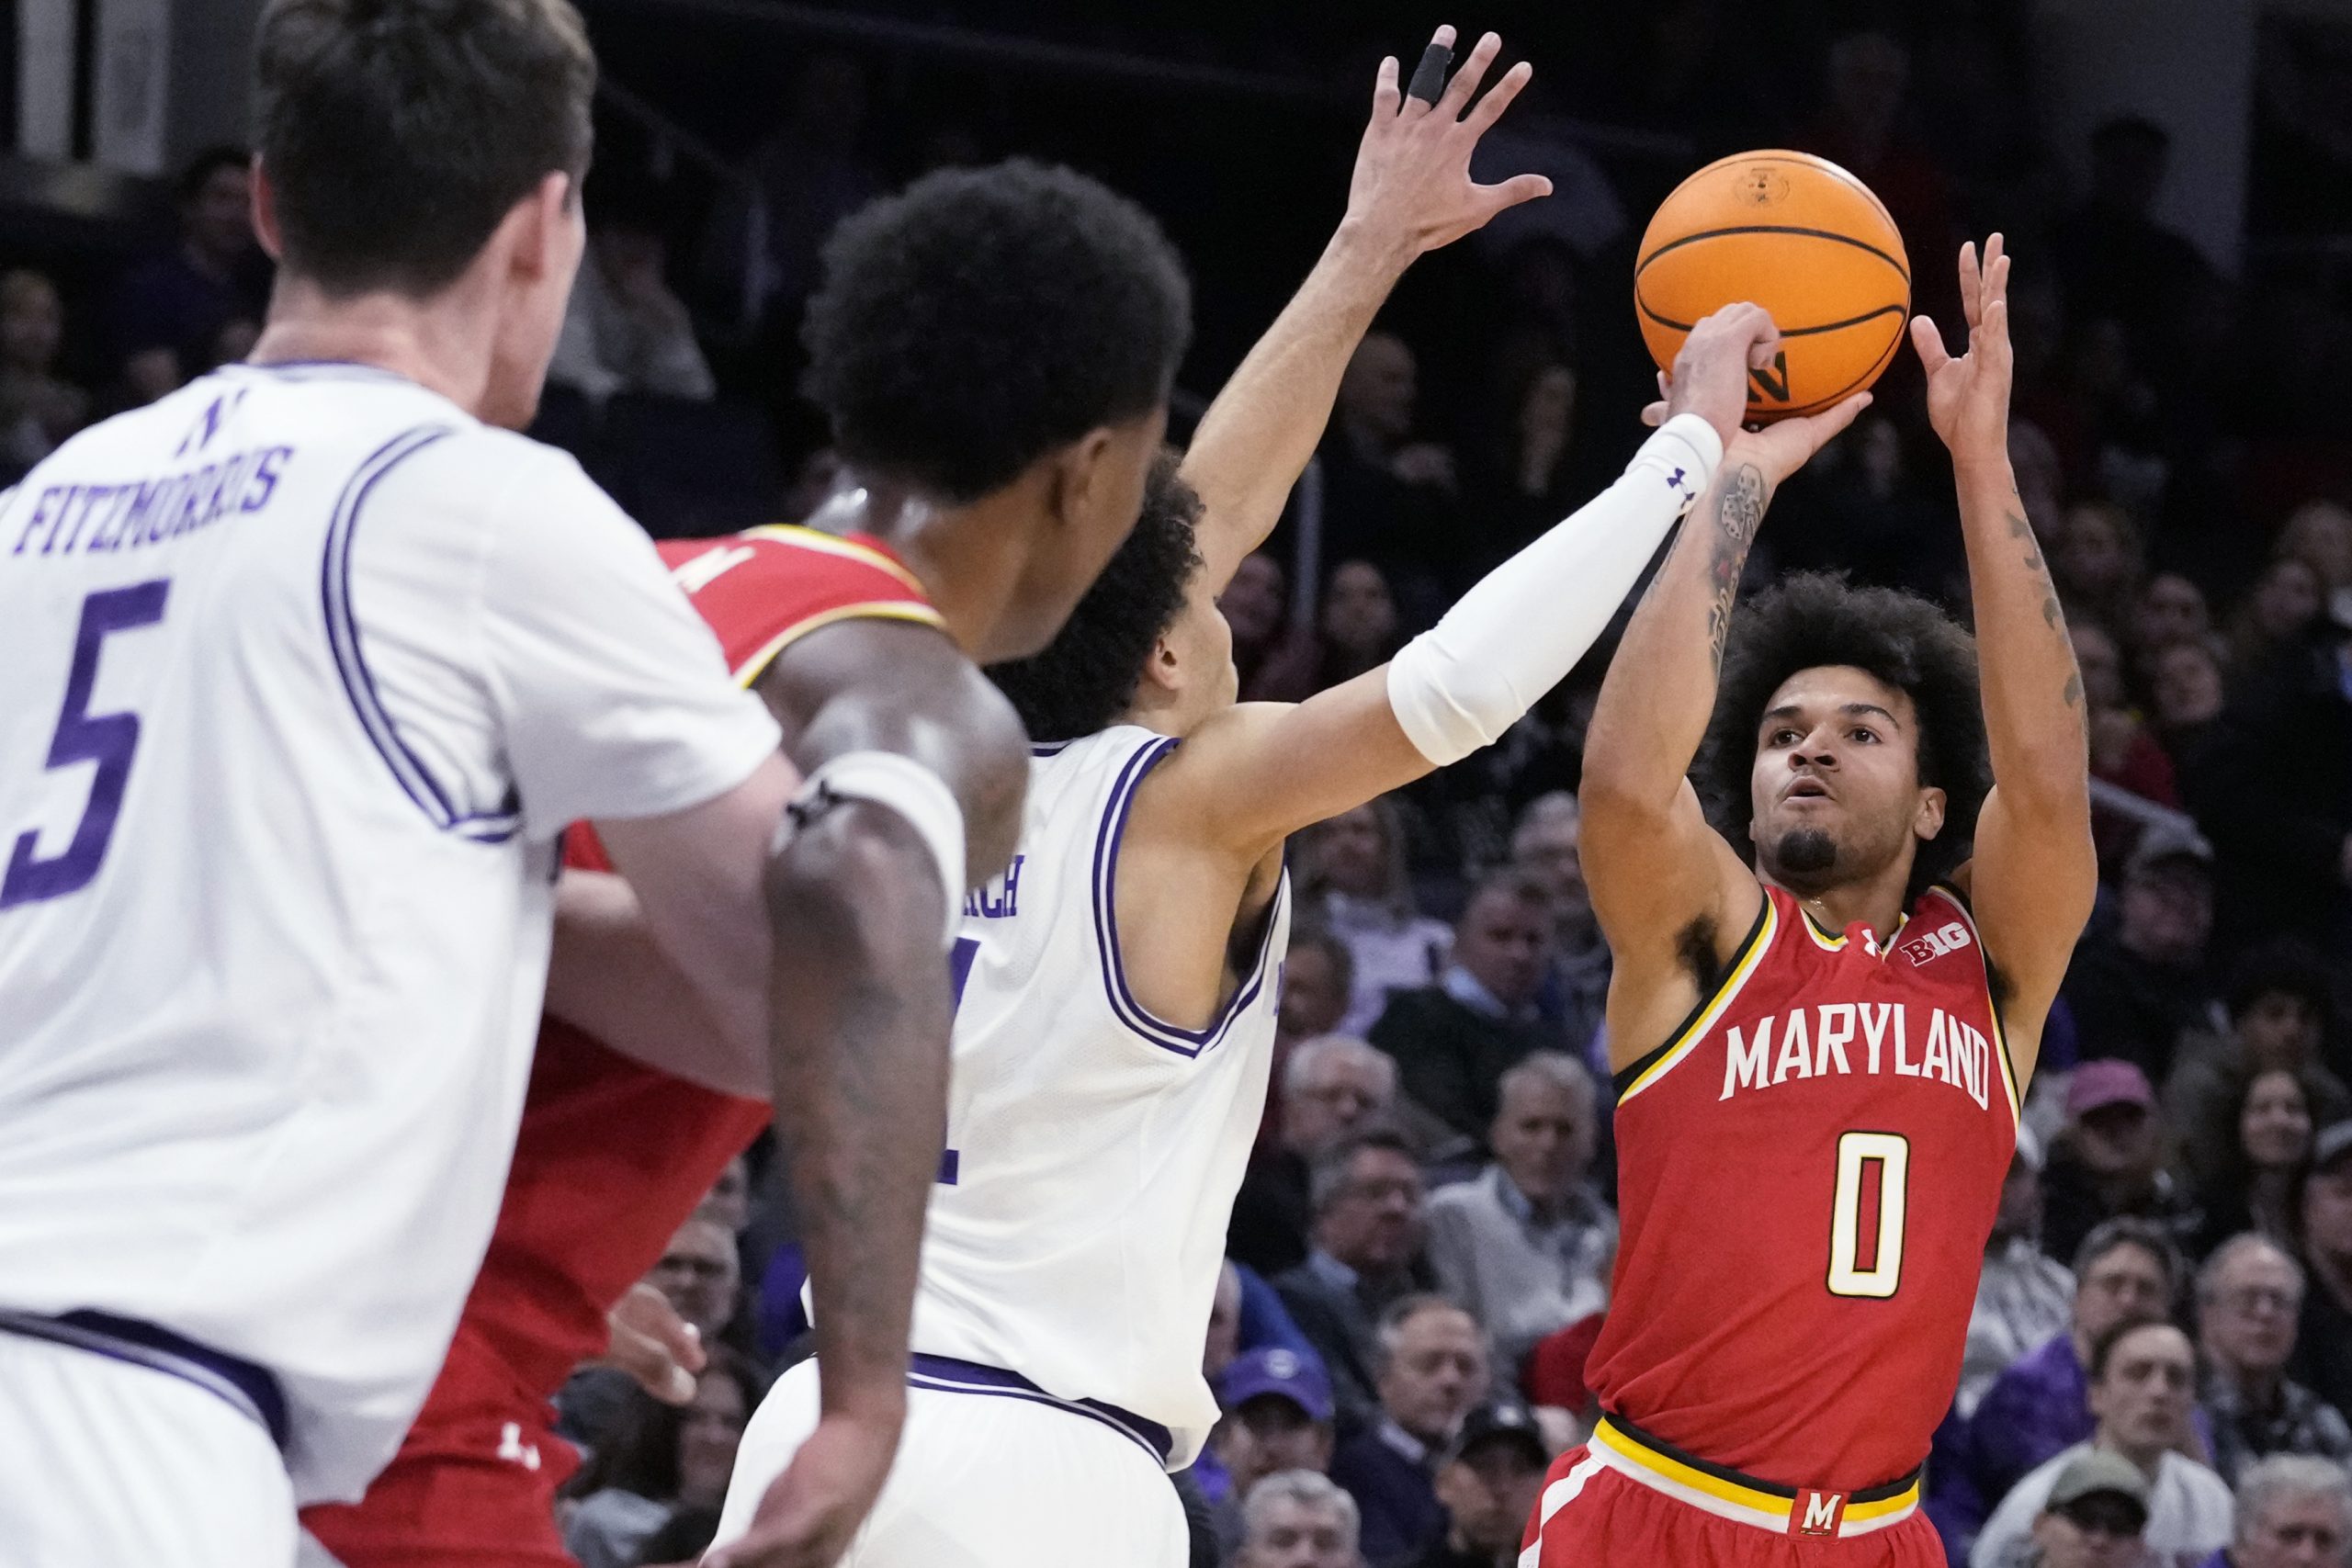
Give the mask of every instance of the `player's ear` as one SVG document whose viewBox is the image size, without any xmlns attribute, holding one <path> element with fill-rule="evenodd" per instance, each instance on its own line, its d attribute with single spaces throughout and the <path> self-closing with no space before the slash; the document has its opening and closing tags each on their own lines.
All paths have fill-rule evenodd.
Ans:
<svg viewBox="0 0 2352 1568">
<path fill-rule="evenodd" d="M 258 243 L 273 262 L 282 261 L 282 237 L 275 209 L 276 197 L 274 183 L 262 158 L 256 153 L 253 165 L 251 182 L 252 217 Z"/>
<path fill-rule="evenodd" d="M 1102 502 L 1103 490 L 1109 479 L 1107 460 L 1114 435 L 1109 427 L 1096 427 L 1044 459 L 1052 468 L 1049 491 L 1054 516 L 1062 525 L 1083 525 Z"/>
<path fill-rule="evenodd" d="M 1169 637 L 1163 634 L 1155 643 L 1144 667 L 1143 681 L 1146 685 L 1156 688 L 1167 694 L 1173 695 L 1181 691 L 1182 683 L 1180 665 Z"/>
<path fill-rule="evenodd" d="M 1945 822 L 1948 807 L 1948 794 L 1939 787 L 1925 786 L 1920 789 L 1913 824 L 1914 835 L 1921 840 L 1930 840 L 1938 837 Z"/>
<path fill-rule="evenodd" d="M 500 229 L 506 244 L 510 273 L 533 282 L 558 272 L 577 260 L 571 245 L 574 226 L 582 221 L 569 175 L 551 171 L 510 209 Z"/>
</svg>

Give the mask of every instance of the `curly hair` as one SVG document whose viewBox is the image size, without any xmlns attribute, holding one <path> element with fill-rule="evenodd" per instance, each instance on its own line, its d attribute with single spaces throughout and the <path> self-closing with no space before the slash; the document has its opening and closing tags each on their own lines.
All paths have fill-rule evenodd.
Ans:
<svg viewBox="0 0 2352 1568">
<path fill-rule="evenodd" d="M 1070 169 L 1016 159 L 989 168 L 940 170 L 850 216 L 823 248 L 823 284 L 808 303 L 802 335 L 809 358 L 804 389 L 830 417 L 835 445 L 850 467 L 956 505 L 1003 487 L 1042 456 L 1097 428 L 1139 416 L 1165 403 L 1190 335 L 1190 291 L 1182 263 L 1156 221 L 1137 205 Z"/>
<path fill-rule="evenodd" d="M 1795 573 L 1759 595 L 1735 618 L 1722 668 L 1716 704 L 1691 777 L 1713 825 L 1744 858 L 1753 858 L 1751 782 L 1760 720 L 1773 693 L 1798 671 L 1826 666 L 1854 666 L 1910 696 L 1918 716 L 1917 762 L 1919 783 L 1947 792 L 1945 820 L 1939 837 L 1917 845 L 1908 888 L 1913 897 L 1968 860 L 1978 815 L 1991 781 L 1973 638 L 1949 615 L 1928 600 L 1889 588 L 1851 586 L 1840 573 Z"/>
<path fill-rule="evenodd" d="M 1049 741 L 1077 739 L 1108 728 L 1133 702 L 1153 647 L 1182 613 L 1189 585 L 1203 563 L 1194 543 L 1201 504 L 1198 495 L 1177 473 L 1178 454 L 1163 449 L 1151 466 L 1138 522 L 1049 646 L 1029 659 L 989 666 L 984 672 L 1012 702 L 1034 740 Z"/>
</svg>

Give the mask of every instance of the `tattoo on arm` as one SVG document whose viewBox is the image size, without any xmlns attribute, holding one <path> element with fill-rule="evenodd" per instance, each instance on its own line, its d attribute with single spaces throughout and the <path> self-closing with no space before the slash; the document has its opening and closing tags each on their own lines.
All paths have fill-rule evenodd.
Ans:
<svg viewBox="0 0 2352 1568">
<path fill-rule="evenodd" d="M 2051 581 L 2046 564 L 2030 525 L 2020 510 L 2012 510 L 2007 514 L 2010 534 L 2022 543 L 2025 550 L 2023 564 L 2042 580 L 2045 594 L 2042 611 L 2045 625 L 2053 630 L 2060 630 L 2063 610 Z"/>
<path fill-rule="evenodd" d="M 1760 472 L 1752 466 L 1743 465 L 1724 478 L 1715 507 L 1715 532 L 1709 571 L 1714 596 L 1709 610 L 1710 644 L 1713 666 L 1720 672 L 1738 583 L 1767 502 Z"/>
</svg>

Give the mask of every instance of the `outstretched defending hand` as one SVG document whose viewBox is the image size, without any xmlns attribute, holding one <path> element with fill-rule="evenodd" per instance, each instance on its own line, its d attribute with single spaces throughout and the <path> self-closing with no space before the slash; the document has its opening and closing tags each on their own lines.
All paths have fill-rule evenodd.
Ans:
<svg viewBox="0 0 2352 1568">
<path fill-rule="evenodd" d="M 1910 334 L 1928 378 L 1928 404 L 1931 423 L 1956 460 L 1997 457 L 2006 460 L 2012 363 L 2006 296 L 2010 263 L 1997 231 L 1985 242 L 1981 266 L 1975 244 L 1963 243 L 1959 257 L 1960 286 L 1967 330 L 1966 353 L 1953 357 L 1933 321 L 1924 314 L 1913 319 Z"/>
<path fill-rule="evenodd" d="M 1474 107 L 1469 104 L 1501 46 L 1497 34 L 1484 34 L 1434 105 L 1400 92 L 1398 61 L 1384 58 L 1377 73 L 1372 115 L 1361 142 L 1351 187 L 1346 220 L 1403 247 L 1408 258 L 1445 245 L 1479 228 L 1509 207 L 1551 193 L 1551 183 L 1541 175 L 1521 175 L 1494 185 L 1479 185 L 1470 176 L 1469 163 L 1477 143 L 1532 78 L 1532 65 L 1523 62 L 1512 67 Z M 1455 30 L 1449 25 L 1437 28 L 1434 42 L 1451 47 Z"/>
</svg>

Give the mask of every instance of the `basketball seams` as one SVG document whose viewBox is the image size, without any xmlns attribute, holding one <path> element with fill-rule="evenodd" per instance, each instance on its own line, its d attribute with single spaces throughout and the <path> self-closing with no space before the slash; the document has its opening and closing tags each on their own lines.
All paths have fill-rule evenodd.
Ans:
<svg viewBox="0 0 2352 1568">
<path fill-rule="evenodd" d="M 1911 277 L 1905 261 L 1900 261 L 1885 251 L 1857 237 L 1834 231 L 1797 225 L 1775 224 L 1752 224 L 1713 229 L 1684 235 L 1662 244 L 1643 255 L 1637 263 L 1635 275 L 1638 298 L 1639 279 L 1654 262 L 1671 252 L 1711 238 L 1755 234 L 1791 234 L 1838 243 L 1867 253 L 1886 263 L 1903 281 L 1907 299 Z"/>
<path fill-rule="evenodd" d="M 1860 325 L 1879 317 L 1892 313 L 1908 319 L 1908 298 L 1903 301 L 1877 307 L 1861 314 L 1840 321 L 1797 328 L 1780 329 L 1779 335 L 1784 339 L 1832 333 Z M 1693 329 L 1693 323 L 1679 322 L 1658 313 L 1637 295 L 1636 307 L 1647 320 L 1664 329 L 1687 333 Z"/>
</svg>

